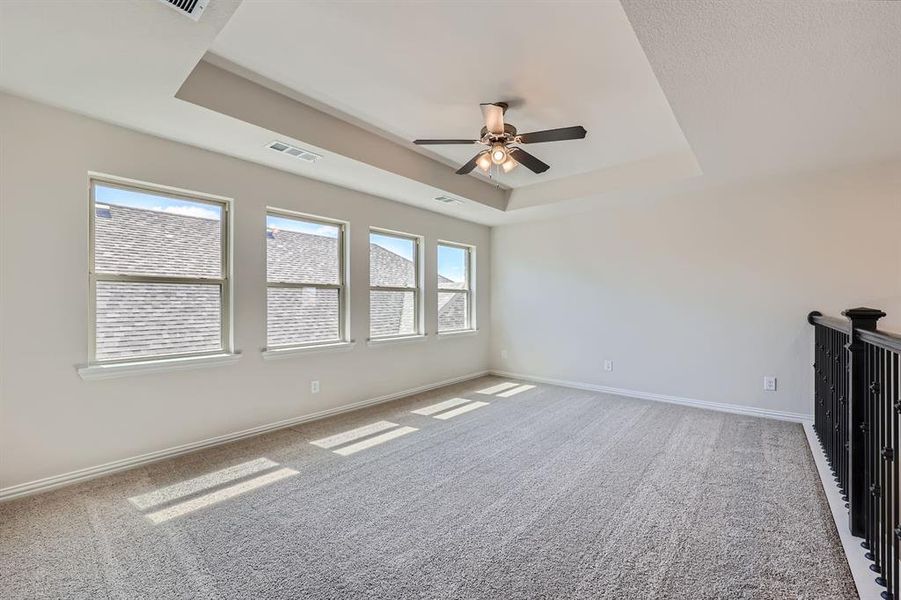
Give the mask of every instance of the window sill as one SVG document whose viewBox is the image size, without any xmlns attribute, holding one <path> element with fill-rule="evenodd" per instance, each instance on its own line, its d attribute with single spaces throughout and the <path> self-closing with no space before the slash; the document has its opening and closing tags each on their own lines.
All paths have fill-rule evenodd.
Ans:
<svg viewBox="0 0 901 600">
<path fill-rule="evenodd" d="M 427 340 L 427 336 L 424 334 L 419 334 L 415 335 L 401 336 L 369 339 L 366 344 L 370 347 L 376 347 L 400 343 L 404 343 L 423 342 Z"/>
<path fill-rule="evenodd" d="M 437 335 L 438 339 L 449 339 L 453 338 L 475 336 L 479 334 L 479 329 L 467 329 L 465 330 L 459 330 L 443 332 L 438 332 Z"/>
<path fill-rule="evenodd" d="M 356 344 L 354 340 L 347 342 L 341 342 L 315 345 L 279 348 L 267 349 L 263 349 L 262 356 L 264 360 L 277 360 L 304 355 L 320 353 L 345 352 L 352 350 Z"/>
<path fill-rule="evenodd" d="M 85 381 L 116 378 L 134 375 L 161 372 L 192 369 L 225 365 L 236 363 L 242 357 L 240 352 L 166 359 L 156 359 L 123 363 L 97 364 L 89 364 L 76 367 L 80 377 Z"/>
</svg>

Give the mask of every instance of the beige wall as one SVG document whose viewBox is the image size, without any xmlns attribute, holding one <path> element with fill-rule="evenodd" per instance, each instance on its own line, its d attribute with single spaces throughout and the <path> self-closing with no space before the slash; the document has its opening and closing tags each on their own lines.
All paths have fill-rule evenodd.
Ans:
<svg viewBox="0 0 901 600">
<path fill-rule="evenodd" d="M 754 183 L 737 184 L 628 201 L 553 220 L 487 228 L 99 122 L 0 93 L 0 489 L 481 371 L 489 366 L 528 375 L 801 414 L 810 413 L 811 329 L 803 319 L 811 308 L 834 314 L 849 306 L 868 305 L 888 311 L 885 327 L 901 330 L 901 164 L 889 164 Z M 74 366 L 86 361 L 88 321 L 87 172 L 91 170 L 234 198 L 235 340 L 244 357 L 235 365 L 90 382 L 80 380 Z M 353 351 L 263 362 L 259 351 L 265 344 L 265 260 L 264 215 L 267 204 L 350 221 Z M 441 237 L 478 246 L 478 336 L 375 348 L 367 347 L 367 227 L 380 226 L 423 234 L 426 240 L 426 290 L 435 289 L 435 241 Z M 427 330 L 434 335 L 435 297 L 426 293 Z M 762 392 L 763 375 L 779 377 L 778 392 Z M 321 380 L 321 394 L 308 393 L 311 379 Z M 603 371 L 603 360 L 614 360 L 614 372 Z"/>
<path fill-rule="evenodd" d="M 488 228 L 113 126 L 0 93 L 0 320 L 0 489 L 10 486 L 344 405 L 480 371 L 486 368 L 489 331 L 490 233 Z M 236 346 L 244 355 L 236 365 L 87 382 L 79 378 L 74 365 L 86 362 L 88 347 L 88 170 L 234 198 L 234 329 Z M 351 333 L 358 345 L 349 353 L 311 355 L 264 363 L 259 352 L 265 344 L 265 209 L 268 205 L 350 221 Z M 425 235 L 427 342 L 368 348 L 368 226 L 389 228 Z M 453 339 L 435 339 L 436 242 L 439 238 L 477 245 L 479 335 Z M 312 396 L 309 391 L 311 379 L 321 380 L 321 393 Z"/>
<path fill-rule="evenodd" d="M 812 329 L 804 320 L 810 309 L 836 315 L 844 308 L 861 305 L 881 308 L 890 314 L 883 324 L 901 331 L 901 163 L 684 192 L 657 200 L 639 199 L 556 220 L 505 226 L 493 229 L 492 367 L 534 376 L 762 409 L 811 414 Z M 764 375 L 777 375 L 779 388 L 776 393 L 761 391 Z M 615 361 L 612 373 L 602 370 L 605 358 Z"/>
</svg>

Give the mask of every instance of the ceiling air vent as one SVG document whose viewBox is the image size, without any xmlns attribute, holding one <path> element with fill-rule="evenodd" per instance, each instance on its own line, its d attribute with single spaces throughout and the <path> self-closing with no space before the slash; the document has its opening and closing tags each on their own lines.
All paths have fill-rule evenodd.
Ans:
<svg viewBox="0 0 901 600">
<path fill-rule="evenodd" d="M 267 146 L 271 149 L 284 154 L 297 158 L 306 162 L 313 163 L 322 158 L 322 156 L 304 149 L 292 145 L 284 142 L 275 141 Z"/>
<path fill-rule="evenodd" d="M 462 204 L 462 200 L 455 198 L 443 195 L 433 198 L 437 201 L 446 204 L 451 205 L 458 204 Z"/>
<path fill-rule="evenodd" d="M 206 8 L 210 0 L 158 0 L 175 9 L 182 14 L 196 21 L 198 21 L 205 8 Z"/>
</svg>

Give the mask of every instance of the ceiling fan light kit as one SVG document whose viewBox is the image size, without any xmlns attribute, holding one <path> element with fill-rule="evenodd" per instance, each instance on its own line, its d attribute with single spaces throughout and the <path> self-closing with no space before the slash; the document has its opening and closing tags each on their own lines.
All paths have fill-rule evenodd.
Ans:
<svg viewBox="0 0 901 600">
<path fill-rule="evenodd" d="M 491 161 L 495 164 L 499 165 L 505 162 L 507 158 L 508 154 L 504 144 L 497 143 L 492 146 L 491 153 Z"/>
<path fill-rule="evenodd" d="M 513 170 L 519 163 L 512 159 L 508 157 L 506 161 L 505 161 L 500 165 L 505 174 Z"/>
<path fill-rule="evenodd" d="M 547 171 L 550 166 L 521 148 L 517 144 L 525 144 L 582 139 L 588 134 L 583 126 L 574 126 L 520 134 L 513 125 L 504 122 L 504 116 L 508 106 L 504 101 L 480 104 L 485 124 L 481 130 L 479 139 L 466 140 L 462 139 L 417 139 L 412 142 L 418 145 L 481 144 L 487 147 L 456 171 L 457 174 L 468 174 L 478 167 L 490 176 L 492 168 L 508 173 L 520 164 L 537 174 Z"/>
</svg>

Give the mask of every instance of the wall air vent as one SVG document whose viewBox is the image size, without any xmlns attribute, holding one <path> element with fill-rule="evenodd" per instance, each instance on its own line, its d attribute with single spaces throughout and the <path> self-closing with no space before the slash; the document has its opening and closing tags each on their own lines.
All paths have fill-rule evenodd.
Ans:
<svg viewBox="0 0 901 600">
<path fill-rule="evenodd" d="M 195 21 L 198 21 L 201 15 L 211 0 L 158 0 L 167 5 Z"/>
<path fill-rule="evenodd" d="M 319 160 L 322 156 L 304 149 L 292 145 L 284 142 L 275 141 L 268 145 L 268 148 L 304 161 L 309 163 L 313 163 Z"/>
<path fill-rule="evenodd" d="M 437 201 L 448 205 L 463 204 L 462 200 L 455 198 L 443 195 L 433 198 Z"/>
</svg>

